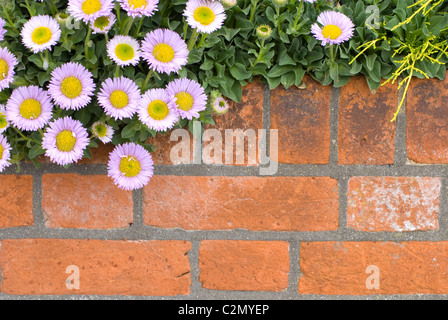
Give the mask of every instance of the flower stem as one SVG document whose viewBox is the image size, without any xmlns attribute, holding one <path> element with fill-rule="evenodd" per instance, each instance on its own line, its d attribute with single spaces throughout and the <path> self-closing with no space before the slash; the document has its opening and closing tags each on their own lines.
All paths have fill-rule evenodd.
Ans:
<svg viewBox="0 0 448 320">
<path fill-rule="evenodd" d="M 294 27 L 294 31 L 296 29 L 300 16 L 301 18 L 302 11 L 304 0 L 300 0 L 300 4 L 298 12 L 294 22 L 293 29 Z"/>
<path fill-rule="evenodd" d="M 120 66 L 118 65 L 117 64 L 115 71 L 115 77 L 119 77 Z"/>
<path fill-rule="evenodd" d="M 208 34 L 204 33 L 203 33 L 200 41 L 198 45 L 197 44 L 197 48 L 198 50 L 201 46 L 202 48 L 202 46 L 204 42 L 207 37 Z"/>
<path fill-rule="evenodd" d="M 31 17 L 33 16 L 31 9 L 31 7 L 28 0 L 25 0 L 26 7 L 28 11 L 29 12 Z"/>
<path fill-rule="evenodd" d="M 137 28 L 134 34 L 134 37 L 137 37 L 143 24 L 144 18 L 144 16 L 140 18 L 139 21 Z"/>
<path fill-rule="evenodd" d="M 257 8 L 258 0 L 252 0 L 252 5 L 250 13 L 250 17 L 249 21 L 253 23 L 255 21 L 253 21 L 255 16 L 256 8 Z"/>
<path fill-rule="evenodd" d="M 134 21 L 134 18 L 132 17 L 128 17 L 127 23 L 126 27 L 124 31 L 124 35 L 128 35 L 129 32 L 131 28 Z"/>
<path fill-rule="evenodd" d="M 25 136 L 21 131 L 14 127 L 13 127 L 16 132 L 19 133 L 20 136 L 24 139 L 28 141 L 32 141 L 33 142 L 38 143 L 38 142 L 31 138 Z"/>
<path fill-rule="evenodd" d="M 188 50 L 191 51 L 191 50 L 194 46 L 198 37 L 199 34 L 197 29 L 194 29 L 190 39 L 188 43 Z"/>
<path fill-rule="evenodd" d="M 117 1 L 115 4 L 115 8 L 117 20 L 120 25 L 121 25 L 120 7 L 120 5 Z"/>
<path fill-rule="evenodd" d="M 92 30 L 89 25 L 88 30 L 88 32 L 86 36 L 85 43 L 85 56 L 87 60 L 91 59 L 89 57 L 88 51 L 89 53 L 89 47 L 90 37 L 92 33 Z"/>
<path fill-rule="evenodd" d="M 142 92 L 144 92 L 149 81 L 153 74 L 153 70 L 151 69 L 150 69 L 144 82 L 142 88 Z"/>
</svg>

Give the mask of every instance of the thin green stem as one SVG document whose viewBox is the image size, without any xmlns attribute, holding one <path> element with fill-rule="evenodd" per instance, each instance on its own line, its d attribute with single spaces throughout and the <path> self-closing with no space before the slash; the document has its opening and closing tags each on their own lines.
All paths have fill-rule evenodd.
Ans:
<svg viewBox="0 0 448 320">
<path fill-rule="evenodd" d="M 8 12 L 9 11 L 5 9 L 3 12 L 4 12 L 8 21 L 13 28 L 15 26 Z"/>
<path fill-rule="evenodd" d="M 28 141 L 32 141 L 33 142 L 38 143 L 38 142 L 31 138 L 30 137 L 26 137 L 21 131 L 14 127 L 13 127 L 16 132 L 19 133 L 20 136 L 24 139 Z"/>
<path fill-rule="evenodd" d="M 107 33 L 104 34 L 105 38 L 107 44 L 109 42 L 109 38 Z"/>
<path fill-rule="evenodd" d="M 128 18 L 125 30 L 124 31 L 124 35 L 128 35 L 129 32 L 133 24 L 134 20 L 134 18 L 132 17 L 128 17 Z"/>
<path fill-rule="evenodd" d="M 134 37 L 137 37 L 143 24 L 144 18 L 144 16 L 139 19 L 139 23 L 138 23 L 136 31 L 134 33 Z"/>
<path fill-rule="evenodd" d="M 89 54 L 89 47 L 90 37 L 92 33 L 92 30 L 89 25 L 88 30 L 88 32 L 86 36 L 85 43 L 85 56 L 88 61 L 90 59 Z"/>
<path fill-rule="evenodd" d="M 300 4 L 297 15 L 294 22 L 293 28 L 296 29 L 297 25 L 302 13 L 302 11 L 304 0 L 299 0 L 300 2 Z"/>
<path fill-rule="evenodd" d="M 335 60 L 334 45 L 330 45 L 329 50 L 330 48 L 330 57 L 332 64 Z"/>
<path fill-rule="evenodd" d="M 117 65 L 115 71 L 115 77 L 119 77 L 120 67 L 121 66 Z"/>
<path fill-rule="evenodd" d="M 257 8 L 258 0 L 252 0 L 252 5 L 250 13 L 250 17 L 249 21 L 253 23 L 254 21 L 255 13 Z"/>
<path fill-rule="evenodd" d="M 199 49 L 204 43 L 205 39 L 206 39 L 208 34 L 207 33 L 203 33 L 200 41 L 198 45 L 197 44 L 197 49 Z"/>
<path fill-rule="evenodd" d="M 197 29 L 194 29 L 190 39 L 188 43 L 188 49 L 189 51 L 193 48 L 195 44 L 199 34 Z"/>
<path fill-rule="evenodd" d="M 28 0 L 25 0 L 26 7 L 28 11 L 29 12 L 31 17 L 33 16 L 31 9 L 31 7 Z"/>
<path fill-rule="evenodd" d="M 38 128 L 38 132 L 40 133 L 42 137 L 44 137 L 44 133 L 41 128 Z"/>
<path fill-rule="evenodd" d="M 117 1 L 115 4 L 115 9 L 117 20 L 119 25 L 121 25 L 120 7 L 120 5 Z"/>
<path fill-rule="evenodd" d="M 143 84 L 142 88 L 142 92 L 144 92 L 146 89 L 148 83 L 153 74 L 153 70 L 151 69 L 150 69 Z"/>
</svg>

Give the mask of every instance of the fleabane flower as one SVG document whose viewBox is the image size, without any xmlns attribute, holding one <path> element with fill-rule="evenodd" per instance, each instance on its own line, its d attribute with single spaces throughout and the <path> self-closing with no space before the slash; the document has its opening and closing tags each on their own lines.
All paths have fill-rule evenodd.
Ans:
<svg viewBox="0 0 448 320">
<path fill-rule="evenodd" d="M 139 105 L 138 114 L 140 121 L 155 131 L 165 131 L 170 129 L 179 121 L 179 116 L 176 110 L 176 106 L 173 98 L 170 97 L 164 89 L 150 89 L 141 97 Z"/>
<path fill-rule="evenodd" d="M 217 114 L 222 115 L 226 113 L 229 109 L 230 107 L 227 101 L 221 96 L 219 96 L 214 99 L 212 103 L 212 110 Z"/>
<path fill-rule="evenodd" d="M 138 41 L 130 36 L 118 35 L 112 39 L 108 42 L 107 47 L 107 51 L 108 55 L 114 62 L 120 66 L 137 65 L 140 59 L 140 45 Z"/>
<path fill-rule="evenodd" d="M 5 32 L 6 34 L 6 29 L 4 27 L 6 23 L 6 21 L 0 17 L 0 40 L 1 42 L 4 38 Z"/>
<path fill-rule="evenodd" d="M 112 10 L 114 6 L 114 0 L 68 0 L 68 10 L 70 14 L 77 20 L 82 20 L 86 23 L 93 21 L 99 17 L 104 16 L 108 16 Z"/>
<path fill-rule="evenodd" d="M 350 19 L 350 18 L 339 12 L 329 11 L 325 11 L 320 14 L 317 19 L 318 23 L 314 23 L 311 27 L 311 31 L 315 38 L 322 41 L 322 46 L 328 44 L 332 45 L 335 44 L 339 45 L 341 43 L 350 39 L 353 35 L 354 25 Z"/>
<path fill-rule="evenodd" d="M 119 0 L 120 3 L 122 8 L 126 11 L 127 15 L 128 15 L 135 18 L 136 17 L 148 16 L 149 17 L 153 15 L 157 10 L 157 5 L 158 7 L 159 0 Z"/>
<path fill-rule="evenodd" d="M 34 53 L 38 53 L 43 51 L 47 49 L 51 50 L 51 47 L 55 45 L 59 41 L 61 34 L 61 30 L 59 24 L 56 19 L 50 16 L 45 15 L 33 16 L 29 21 L 24 24 L 21 31 L 22 41 L 24 45 Z"/>
<path fill-rule="evenodd" d="M 105 114 L 115 119 L 132 118 L 137 111 L 141 96 L 140 90 L 133 80 L 123 77 L 118 78 L 109 78 L 104 81 L 98 95 L 98 102 L 104 110 Z"/>
<path fill-rule="evenodd" d="M 202 86 L 198 82 L 185 78 L 180 79 L 176 79 L 168 84 L 166 88 L 166 91 L 169 96 L 174 99 L 177 108 L 176 110 L 181 118 L 185 118 L 192 121 L 192 117 L 199 118 L 199 112 L 206 109 L 207 100 L 207 96 Z"/>
<path fill-rule="evenodd" d="M 95 34 L 107 34 L 110 30 L 114 24 L 116 20 L 116 16 L 112 13 L 109 13 L 111 14 L 105 16 L 101 16 L 90 22 L 90 26 L 92 29 L 92 33 Z"/>
<path fill-rule="evenodd" d="M 9 122 L 8 122 L 6 117 L 5 106 L 1 104 L 0 105 L 0 133 L 3 133 L 9 126 Z"/>
<path fill-rule="evenodd" d="M 166 73 L 168 74 L 172 72 L 178 73 L 182 66 L 187 64 L 189 52 L 187 46 L 187 45 L 177 32 L 166 29 L 157 29 L 147 34 L 142 42 L 142 58 L 148 62 L 150 68 L 155 70 L 160 73 Z"/>
<path fill-rule="evenodd" d="M 209 34 L 219 29 L 220 29 L 226 18 L 225 10 L 223 6 L 220 2 L 215 2 L 207 0 L 189 0 L 186 5 L 183 15 L 185 16 L 190 27 L 196 29 L 200 32 Z"/>
<path fill-rule="evenodd" d="M 50 124 L 43 136 L 42 147 L 45 151 L 45 155 L 50 158 L 51 161 L 60 165 L 66 165 L 74 163 L 83 158 L 84 151 L 90 142 L 87 130 L 83 127 L 80 121 L 71 118 L 67 116 L 56 120 Z"/>
<path fill-rule="evenodd" d="M 51 99 L 47 92 L 36 86 L 22 86 L 13 91 L 6 105 L 5 109 L 7 121 L 12 125 L 22 130 L 31 131 L 36 131 L 42 128 L 51 120 L 52 114 L 53 104 L 51 103 Z"/>
<path fill-rule="evenodd" d="M 101 142 L 106 143 L 104 144 L 111 142 L 114 132 L 113 128 L 105 123 L 100 121 L 96 121 L 91 127 L 91 130 L 94 137 L 98 138 Z"/>
<path fill-rule="evenodd" d="M 110 153 L 108 165 L 108 176 L 112 178 L 114 182 L 120 189 L 127 190 L 132 190 L 139 189 L 148 184 L 154 173 L 154 163 L 151 154 L 143 147 L 134 143 L 127 143 L 116 146 L 114 150 Z"/>
<path fill-rule="evenodd" d="M 1 172 L 7 167 L 11 165 L 10 161 L 9 163 L 10 157 L 10 152 L 12 149 L 10 145 L 7 141 L 6 137 L 0 135 L 0 172 Z"/>
<path fill-rule="evenodd" d="M 14 55 L 6 48 L 0 48 L 0 92 L 4 89 L 9 87 L 9 86 L 14 80 L 14 74 L 15 76 L 14 68 L 17 66 L 18 62 Z"/>
<path fill-rule="evenodd" d="M 93 75 L 85 67 L 78 63 L 70 62 L 59 67 L 52 71 L 49 87 L 49 93 L 57 105 L 58 104 L 62 109 L 69 110 L 77 110 L 82 108 L 89 104 L 95 89 L 95 85 L 93 81 Z"/>
</svg>

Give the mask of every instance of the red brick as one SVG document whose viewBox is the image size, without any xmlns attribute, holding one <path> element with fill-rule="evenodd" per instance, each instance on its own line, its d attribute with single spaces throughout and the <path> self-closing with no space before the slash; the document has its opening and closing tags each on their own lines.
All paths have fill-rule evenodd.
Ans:
<svg viewBox="0 0 448 320">
<path fill-rule="evenodd" d="M 289 266 L 289 243 L 278 241 L 240 241 L 218 240 L 206 240 L 201 242 L 199 253 L 199 265 L 200 271 L 199 280 L 204 288 L 218 290 L 269 291 L 281 291 L 288 288 Z"/>
<path fill-rule="evenodd" d="M 436 79 L 427 79 L 423 80 L 417 79 L 412 80 L 407 96 L 406 108 L 407 118 L 407 137 L 406 141 L 408 158 L 417 163 L 435 164 L 442 163 L 448 163 L 448 76 L 446 76 L 444 81 Z"/>
<path fill-rule="evenodd" d="M 380 87 L 374 95 L 371 92 L 364 77 L 355 77 L 350 80 L 348 84 L 342 87 L 339 103 L 338 150 L 338 163 L 342 165 L 362 164 L 365 165 L 379 165 L 394 164 L 395 142 L 395 122 L 390 121 L 393 117 L 398 105 L 398 93 L 397 84 L 388 84 Z"/>
<path fill-rule="evenodd" d="M 34 224 L 33 207 L 32 198 L 33 200 L 33 178 L 30 176 L 8 175 L 0 175 L 0 228 L 16 227 L 25 226 L 30 226 Z"/>
<path fill-rule="evenodd" d="M 189 261 L 187 254 L 191 247 L 191 243 L 184 241 L 126 241 L 92 240 L 36 239 L 22 239 L 18 240 L 1 240 L 0 267 L 2 274 L 1 292 L 14 295 L 65 295 L 69 294 L 126 295 L 182 295 L 189 294 L 191 282 Z M 65 282 L 74 272 L 65 273 L 68 266 L 77 266 L 79 270 L 79 289 L 68 289 Z"/>
<path fill-rule="evenodd" d="M 185 138 L 182 136 L 178 137 L 174 131 L 172 130 L 165 134 L 158 134 L 154 137 L 148 139 L 147 143 L 153 145 L 158 148 L 153 152 L 151 154 L 153 158 L 155 165 L 168 165 L 189 164 L 193 163 L 194 147 L 193 143 L 194 141 L 193 136 L 189 133 L 188 128 L 183 128 L 188 135 L 190 140 L 184 140 Z M 177 146 L 181 151 L 175 157 L 179 160 L 184 158 L 188 161 L 182 163 L 176 162 L 173 163 L 173 160 L 171 156 L 172 149 Z M 171 135 L 173 139 L 179 139 L 177 140 L 171 141 Z M 187 156 L 183 154 L 184 151 L 187 152 Z M 185 147 L 189 144 L 189 150 Z"/>
<path fill-rule="evenodd" d="M 338 230 L 338 193 L 337 180 L 326 177 L 217 177 L 167 176 L 155 176 L 144 189 L 144 224 L 162 228 L 180 228 L 188 230 L 219 230 L 240 228 L 257 231 L 307 231 Z"/>
<path fill-rule="evenodd" d="M 350 179 L 348 189 L 348 202 L 347 217 L 348 227 L 356 230 L 367 231 L 398 231 L 433 230 L 438 228 L 439 199 L 440 195 L 440 178 L 412 177 L 355 177 Z"/>
<path fill-rule="evenodd" d="M 204 159 L 204 163 L 211 164 L 246 165 L 259 165 L 261 155 L 258 151 L 258 146 L 261 139 L 261 135 L 257 133 L 259 129 L 263 129 L 263 85 L 258 80 L 249 84 L 243 88 L 243 95 L 240 103 L 235 103 L 229 99 L 230 109 L 225 115 L 216 115 L 212 116 L 217 126 L 207 125 L 204 129 L 215 129 L 219 130 L 222 141 L 222 160 L 214 161 L 214 159 Z M 239 130 L 243 130 L 240 132 L 234 132 L 236 137 L 233 141 L 234 148 L 233 155 L 233 159 L 232 163 L 226 163 L 225 154 L 225 144 L 233 144 L 230 142 L 226 141 L 226 130 Z M 245 139 L 244 155 L 237 151 L 235 147 L 237 139 L 241 139 Z M 209 152 L 208 148 L 212 148 L 213 139 L 208 139 L 204 143 L 204 151 L 214 157 L 214 152 Z M 255 139 L 244 137 L 244 134 L 251 134 L 248 130 L 253 130 Z M 249 153 L 249 148 L 255 148 L 257 155 L 252 157 Z M 244 163 L 237 163 L 238 157 L 244 157 Z"/>
<path fill-rule="evenodd" d="M 330 146 L 330 109 L 331 87 L 321 85 L 306 75 L 303 82 L 307 85 L 306 89 L 300 89 L 296 87 L 291 87 L 287 90 L 280 86 L 271 92 L 271 129 L 278 129 L 278 162 L 282 163 L 297 164 L 326 164 L 329 162 Z M 271 153 L 272 160 L 276 161 L 275 155 Z"/>
<path fill-rule="evenodd" d="M 350 295 L 410 294 L 448 294 L 448 279 L 446 275 L 448 268 L 448 242 L 441 242 L 405 242 L 399 243 L 389 242 L 310 242 L 301 244 L 300 253 L 300 270 L 302 275 L 299 280 L 299 294 Z M 366 282 L 371 285 L 372 277 L 378 275 L 379 271 L 379 289 L 367 288 Z M 372 271 L 376 269 L 376 274 Z"/>
<path fill-rule="evenodd" d="M 46 221 L 46 226 L 52 228 L 76 228 L 93 229 L 126 228 L 133 222 L 133 200 L 131 191 L 123 191 L 113 184 L 112 180 L 108 176 L 96 175 L 60 174 L 45 174 L 42 179 L 43 199 L 43 210 Z"/>
</svg>

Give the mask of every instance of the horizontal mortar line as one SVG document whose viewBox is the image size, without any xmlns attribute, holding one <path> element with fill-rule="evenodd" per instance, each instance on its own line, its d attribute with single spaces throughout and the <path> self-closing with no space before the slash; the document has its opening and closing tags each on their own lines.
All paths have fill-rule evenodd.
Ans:
<svg viewBox="0 0 448 320">
<path fill-rule="evenodd" d="M 178 229 L 156 229 L 149 227 L 144 227 L 137 230 L 102 230 L 94 229 L 90 230 L 84 229 L 79 230 L 71 229 L 57 229 L 30 227 L 20 227 L 0 230 L 0 240 L 21 239 L 51 239 L 74 240 L 111 240 L 120 241 L 125 240 L 129 241 L 148 240 L 174 240 L 197 241 L 207 240 L 266 241 L 281 241 L 292 242 L 296 241 L 317 242 L 331 242 L 335 241 L 342 242 L 370 242 L 374 241 L 389 242 L 401 242 L 418 241 L 423 242 L 448 241 L 448 233 L 444 231 L 440 231 L 369 232 L 346 229 L 341 231 L 252 231 L 244 229 L 224 231 L 220 230 L 214 231 L 209 230 L 205 231 L 201 230 L 189 231 Z"/>
<path fill-rule="evenodd" d="M 229 300 L 225 303 L 231 304 L 231 300 L 248 300 L 254 299 L 259 301 L 268 300 L 361 300 L 388 300 L 392 299 L 397 300 L 448 300 L 448 294 L 411 294 L 407 295 L 403 294 L 367 295 L 338 295 L 298 294 L 288 294 L 272 292 L 248 292 L 232 291 L 224 292 L 209 290 L 205 293 L 197 294 L 193 293 L 183 296 L 136 296 L 130 295 L 126 296 L 120 295 L 9 295 L 4 293 L 0 293 L 0 300 L 153 300 L 157 301 L 162 300 L 175 300 L 179 301 L 188 300 Z M 264 304 L 270 304 L 268 301 Z M 252 303 L 248 301 L 247 304 Z"/>
<path fill-rule="evenodd" d="M 256 166 L 227 166 L 205 165 L 177 165 L 173 166 L 167 165 L 155 165 L 155 175 L 199 176 L 248 176 L 271 177 L 296 177 L 329 176 L 333 177 L 350 176 L 424 176 L 431 177 L 448 176 L 448 165 L 442 164 L 416 165 L 412 164 L 400 165 L 341 165 L 337 166 L 326 164 L 328 165 L 299 164 L 295 165 L 291 164 L 279 164 L 277 173 L 273 175 L 265 176 L 259 174 L 260 167 Z M 80 165 L 72 166 L 68 169 L 55 165 L 45 165 L 39 169 L 23 166 L 21 172 L 17 173 L 13 168 L 7 168 L 1 175 L 32 175 L 39 176 L 47 174 L 68 174 L 91 175 L 107 175 L 107 167 L 104 165 Z"/>
</svg>

